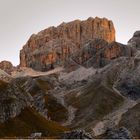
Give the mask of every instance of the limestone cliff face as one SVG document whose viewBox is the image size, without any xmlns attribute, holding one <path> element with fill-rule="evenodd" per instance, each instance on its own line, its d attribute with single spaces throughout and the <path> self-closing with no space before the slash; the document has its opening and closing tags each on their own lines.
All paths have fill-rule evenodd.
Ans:
<svg viewBox="0 0 140 140">
<path fill-rule="evenodd" d="M 90 39 L 98 38 L 103 39 L 109 43 L 113 41 L 115 41 L 115 30 L 112 21 L 109 20 L 105 18 L 100 19 L 102 18 L 95 17 L 97 18 L 88 18 L 87 20 L 83 21 L 77 20 L 67 23 L 63 23 L 60 25 L 56 27 L 51 27 L 44 30 L 35 35 L 35 34 L 32 35 L 26 44 L 20 52 L 20 66 L 25 67 L 31 67 L 37 70 L 41 70 L 41 71 L 50 69 L 56 66 L 61 65 L 67 60 L 76 52 L 82 48 L 83 44 L 89 40 Z"/>
</svg>

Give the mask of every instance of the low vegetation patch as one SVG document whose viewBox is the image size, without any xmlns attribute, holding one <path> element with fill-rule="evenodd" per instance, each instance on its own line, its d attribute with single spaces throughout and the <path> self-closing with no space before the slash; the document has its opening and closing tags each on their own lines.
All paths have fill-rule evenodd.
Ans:
<svg viewBox="0 0 140 140">
<path fill-rule="evenodd" d="M 9 120 L 4 123 L 0 123 L 0 136 L 1 138 L 8 137 L 27 137 L 31 135 L 31 133 L 40 132 L 43 134 L 41 135 L 45 137 L 58 136 L 65 131 L 68 130 L 68 129 L 62 126 L 61 126 L 55 122 L 48 120 L 47 120 L 42 116 L 38 113 L 37 113 L 35 109 L 31 108 L 25 108 L 21 113 L 20 115 L 15 117 L 15 118 Z"/>
</svg>

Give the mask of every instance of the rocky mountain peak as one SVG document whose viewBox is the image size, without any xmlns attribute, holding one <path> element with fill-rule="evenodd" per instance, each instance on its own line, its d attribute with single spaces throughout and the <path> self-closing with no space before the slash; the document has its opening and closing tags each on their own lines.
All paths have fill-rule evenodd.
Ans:
<svg viewBox="0 0 140 140">
<path fill-rule="evenodd" d="M 82 21 L 80 20 L 76 20 L 71 22 L 65 23 L 64 22 L 58 26 L 56 27 L 50 27 L 46 29 L 41 31 L 37 34 L 33 34 L 20 52 L 20 66 L 25 67 L 30 67 L 37 70 L 41 70 L 41 71 L 50 69 L 54 67 L 54 65 L 63 65 L 66 60 L 70 58 L 75 52 L 82 48 L 83 44 L 85 44 L 88 40 L 96 38 L 99 38 L 104 40 L 109 43 L 115 41 L 115 29 L 113 23 L 109 20 L 105 18 L 99 18 L 97 17 L 93 18 L 91 17 L 86 20 Z"/>
</svg>

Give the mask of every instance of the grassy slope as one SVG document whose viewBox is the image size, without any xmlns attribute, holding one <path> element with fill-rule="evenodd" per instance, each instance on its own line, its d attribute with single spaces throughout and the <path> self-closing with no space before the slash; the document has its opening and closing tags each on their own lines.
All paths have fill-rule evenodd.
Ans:
<svg viewBox="0 0 140 140">
<path fill-rule="evenodd" d="M 94 125 L 97 121 L 101 120 L 104 116 L 111 112 L 123 103 L 124 99 L 119 95 L 112 90 L 112 82 L 108 81 L 109 77 L 104 84 L 100 81 L 103 81 L 99 78 L 98 78 L 89 85 L 83 90 L 81 95 L 77 97 L 76 98 L 75 93 L 70 95 L 66 97 L 67 102 L 76 108 L 77 108 L 76 116 L 74 121 L 73 122 L 74 127 L 84 127 L 86 128 L 90 126 L 88 125 Z"/>
<path fill-rule="evenodd" d="M 33 96 L 39 93 L 42 93 L 44 95 L 45 103 L 46 107 L 48 111 L 48 116 L 52 118 L 50 119 L 57 122 L 62 122 L 66 120 L 68 117 L 68 112 L 66 108 L 59 103 L 57 101 L 52 95 L 46 94 L 47 91 L 54 88 L 53 85 L 54 84 L 49 83 L 49 81 L 44 77 L 35 77 L 34 79 L 30 78 L 31 82 L 30 80 L 30 86 L 32 83 L 32 87 L 29 88 L 29 93 Z M 26 82 L 27 78 L 22 78 L 20 79 L 19 77 L 18 81 L 20 87 L 21 86 Z"/>
<path fill-rule="evenodd" d="M 0 89 L 1 91 L 5 89 L 8 85 L 9 84 L 1 80 L 0 81 Z"/>
<path fill-rule="evenodd" d="M 15 117 L 15 118 L 9 120 L 4 123 L 0 123 L 0 137 L 25 137 L 30 136 L 31 133 L 36 132 L 42 132 L 43 134 L 43 136 L 55 136 L 59 135 L 66 130 L 68 130 L 64 127 L 63 127 L 56 123 L 52 121 L 47 120 L 38 113 L 32 108 L 27 108 L 23 110 L 20 115 Z"/>
<path fill-rule="evenodd" d="M 42 132 L 43 134 L 43 136 L 56 136 L 68 129 L 62 126 L 55 122 L 47 120 L 36 111 L 35 109 L 31 108 L 27 108 L 23 110 L 20 115 L 12 119 L 10 119 L 4 123 L 0 123 L 0 137 L 25 137 L 30 136 L 31 133 L 36 132 Z M 57 101 L 52 101 L 54 102 L 53 105 L 54 105 L 58 108 L 55 109 L 53 109 L 53 106 L 50 106 L 49 113 L 53 116 L 54 114 L 54 118 L 57 117 L 58 120 L 63 119 L 64 114 L 66 114 L 62 112 L 66 110 L 62 110 L 61 113 L 59 112 L 56 117 L 55 114 L 56 109 L 59 109 L 56 111 L 59 111 L 60 106 L 57 103 Z M 33 88 L 30 93 L 33 94 L 31 93 L 37 94 L 41 89 L 45 94 L 45 91 L 50 87 L 45 87 L 44 89 L 44 85 L 47 85 L 47 83 L 43 81 L 38 81 L 41 82 L 38 87 L 36 84 L 33 87 Z M 5 82 L 1 81 L 0 82 L 0 86 L 1 94 L 3 94 L 6 92 L 5 90 L 9 84 Z M 22 90 L 21 86 L 26 82 L 26 78 L 24 79 L 19 79 L 19 80 L 15 82 L 18 83 L 18 87 Z M 47 101 L 47 100 L 51 100 L 46 97 L 45 98 L 47 103 L 46 103 L 48 106 L 47 102 L 48 103 L 50 104 L 52 103 Z M 7 102 L 11 101 L 11 99 L 12 98 L 8 97 L 8 100 L 4 100 Z M 23 93 L 21 90 L 21 94 Z M 39 86 L 42 85 L 41 87 Z M 12 86 L 11 89 L 13 88 Z M 35 86 L 35 90 L 34 88 Z M 61 115 L 62 113 L 63 115 Z M 13 91 L 14 93 L 14 90 Z M 5 92 L 2 92 L 3 91 Z M 54 112 L 51 112 L 52 111 Z"/>
<path fill-rule="evenodd" d="M 68 112 L 66 108 L 59 103 L 57 101 L 53 96 L 49 95 L 45 95 L 45 101 L 46 107 L 48 110 L 48 116 L 52 117 L 51 118 L 51 120 L 53 120 L 57 122 L 62 122 L 66 120 L 67 120 L 68 116 Z"/>
<path fill-rule="evenodd" d="M 119 126 L 123 126 L 127 128 L 127 129 L 131 131 L 132 135 L 136 138 L 140 138 L 140 103 L 136 105 L 132 108 L 128 110 L 129 111 L 124 114 L 123 115 L 121 120 L 119 124 Z"/>
<path fill-rule="evenodd" d="M 62 122 L 66 120 L 67 120 L 68 116 L 68 112 L 66 108 L 59 103 L 57 102 L 56 97 L 55 99 L 52 95 L 46 94 L 45 96 L 44 94 L 45 104 L 48 111 L 48 116 L 52 118 L 50 119 L 57 122 Z M 54 88 L 52 84 L 49 83 L 49 82 L 42 79 L 37 78 L 39 79 L 35 80 L 37 81 L 37 84 L 40 89 L 45 92 L 50 89 L 53 89 Z"/>
</svg>

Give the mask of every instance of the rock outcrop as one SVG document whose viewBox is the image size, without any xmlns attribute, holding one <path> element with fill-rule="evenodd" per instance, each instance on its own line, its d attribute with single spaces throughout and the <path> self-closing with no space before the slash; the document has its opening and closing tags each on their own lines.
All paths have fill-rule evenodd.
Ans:
<svg viewBox="0 0 140 140">
<path fill-rule="evenodd" d="M 11 76 L 4 71 L 0 69 L 0 80 L 5 82 L 9 82 L 12 78 Z"/>
<path fill-rule="evenodd" d="M 128 45 L 131 47 L 133 47 L 139 50 L 140 50 L 140 31 L 136 31 L 133 36 L 128 42 Z"/>
<path fill-rule="evenodd" d="M 71 58 L 77 63 L 86 67 L 89 67 L 94 66 L 94 68 L 100 68 L 104 66 L 110 62 L 112 60 L 122 56 L 130 57 L 134 55 L 134 51 L 133 48 L 127 46 L 117 42 L 108 43 L 108 42 L 102 39 L 93 39 L 91 40 L 90 40 L 86 43 L 83 46 L 83 47 L 74 54 L 73 55 Z"/>
<path fill-rule="evenodd" d="M 105 18 L 100 19 L 102 18 L 95 17 L 97 18 L 88 18 L 87 20 L 83 21 L 77 20 L 67 23 L 63 23 L 60 25 L 56 27 L 51 27 L 44 30 L 35 35 L 35 34 L 32 35 L 26 44 L 20 52 L 20 66 L 25 67 L 30 67 L 37 70 L 45 71 L 49 69 L 53 69 L 54 67 L 62 65 L 76 52 L 81 49 L 86 42 L 90 39 L 99 38 L 104 40 L 110 43 L 114 41 L 115 41 L 115 31 L 113 23 L 109 20 Z"/>
<path fill-rule="evenodd" d="M 1 61 L 0 64 L 0 69 L 1 69 L 8 73 L 9 74 L 11 74 L 11 70 L 12 71 L 14 67 L 11 62 L 7 61 L 3 60 L 5 61 Z"/>
<path fill-rule="evenodd" d="M 29 94 L 24 91 L 25 90 L 20 88 L 14 80 L 9 83 L 4 81 L 0 80 L 0 122 L 4 122 L 11 118 L 13 118 L 20 114 L 21 110 L 25 108 L 27 106 L 31 104 L 31 100 Z"/>
</svg>

